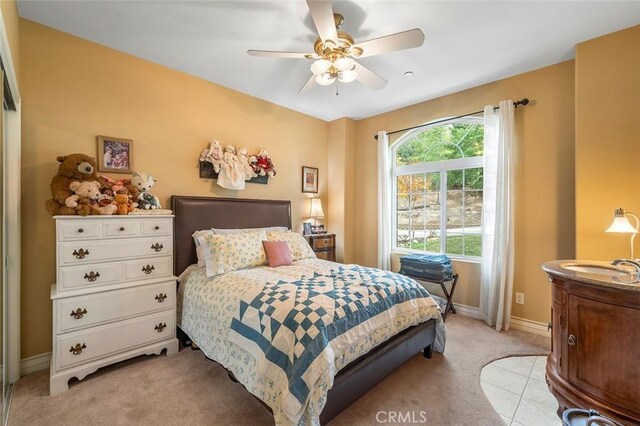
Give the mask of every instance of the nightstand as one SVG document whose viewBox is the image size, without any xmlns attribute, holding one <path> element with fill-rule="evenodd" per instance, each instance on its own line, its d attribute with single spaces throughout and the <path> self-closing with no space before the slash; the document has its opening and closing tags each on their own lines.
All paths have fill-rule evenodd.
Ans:
<svg viewBox="0 0 640 426">
<path fill-rule="evenodd" d="M 335 261 L 336 257 L 335 252 L 335 234 L 324 234 L 320 234 L 306 235 L 305 237 L 316 254 L 317 258 L 330 261 Z"/>
</svg>

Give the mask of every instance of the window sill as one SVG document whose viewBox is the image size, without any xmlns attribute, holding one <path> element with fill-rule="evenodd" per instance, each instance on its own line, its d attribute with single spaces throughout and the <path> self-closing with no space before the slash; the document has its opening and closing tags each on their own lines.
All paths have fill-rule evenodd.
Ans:
<svg viewBox="0 0 640 426">
<path fill-rule="evenodd" d="M 480 265 L 482 263 L 482 259 L 478 257 L 467 257 L 452 255 L 447 255 L 452 261 L 457 262 L 461 262 Z M 396 248 L 391 250 L 392 255 L 423 254 L 430 254 L 437 255 L 443 253 L 437 253 L 425 252 L 413 250 L 405 250 Z"/>
</svg>

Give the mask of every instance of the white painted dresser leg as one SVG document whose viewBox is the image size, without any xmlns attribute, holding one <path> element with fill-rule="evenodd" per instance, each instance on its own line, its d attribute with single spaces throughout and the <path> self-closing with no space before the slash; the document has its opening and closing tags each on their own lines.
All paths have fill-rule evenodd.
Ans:
<svg viewBox="0 0 640 426">
<path fill-rule="evenodd" d="M 167 346 L 167 350 L 166 355 L 168 356 L 172 356 L 176 355 L 179 351 L 179 341 L 176 339 L 172 340 Z"/>
<path fill-rule="evenodd" d="M 60 376 L 56 377 L 50 377 L 50 396 L 54 396 L 62 393 L 67 391 L 69 387 L 68 382 L 69 378 L 65 376 Z"/>
</svg>

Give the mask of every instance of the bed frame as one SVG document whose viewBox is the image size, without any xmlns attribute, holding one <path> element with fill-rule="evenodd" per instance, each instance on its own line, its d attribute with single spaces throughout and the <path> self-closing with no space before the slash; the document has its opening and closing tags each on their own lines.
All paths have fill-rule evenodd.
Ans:
<svg viewBox="0 0 640 426">
<path fill-rule="evenodd" d="M 276 226 L 285 226 L 291 229 L 291 205 L 290 201 L 179 196 L 173 195 L 171 199 L 172 209 L 175 215 L 174 228 L 174 273 L 176 277 L 190 265 L 198 262 L 192 236 L 193 231 L 210 228 L 252 228 Z M 325 424 L 357 400 L 408 360 L 423 350 L 425 358 L 431 358 L 435 337 L 435 319 L 408 328 L 341 369 L 335 378 L 333 387 L 328 393 L 326 404 L 320 416 L 320 424 Z"/>
</svg>

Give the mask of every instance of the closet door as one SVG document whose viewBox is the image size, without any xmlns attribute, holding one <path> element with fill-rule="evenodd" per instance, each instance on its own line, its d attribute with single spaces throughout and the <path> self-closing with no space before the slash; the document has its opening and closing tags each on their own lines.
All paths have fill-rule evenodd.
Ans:
<svg viewBox="0 0 640 426">
<path fill-rule="evenodd" d="M 2 416 L 3 424 L 6 414 L 7 402 L 7 388 L 9 384 L 7 378 L 7 373 L 8 369 L 6 359 L 6 309 L 5 304 L 7 299 L 6 294 L 7 273 L 5 260 L 6 239 L 5 188 L 5 150 L 6 142 L 4 124 L 4 112 L 5 108 L 4 93 L 4 72 L 0 70 L 0 104 L 2 108 L 0 115 L 0 216 L 2 219 L 2 226 L 0 226 L 0 261 L 2 272 L 0 275 L 0 364 L 2 368 L 0 379 L 2 386 Z"/>
</svg>

